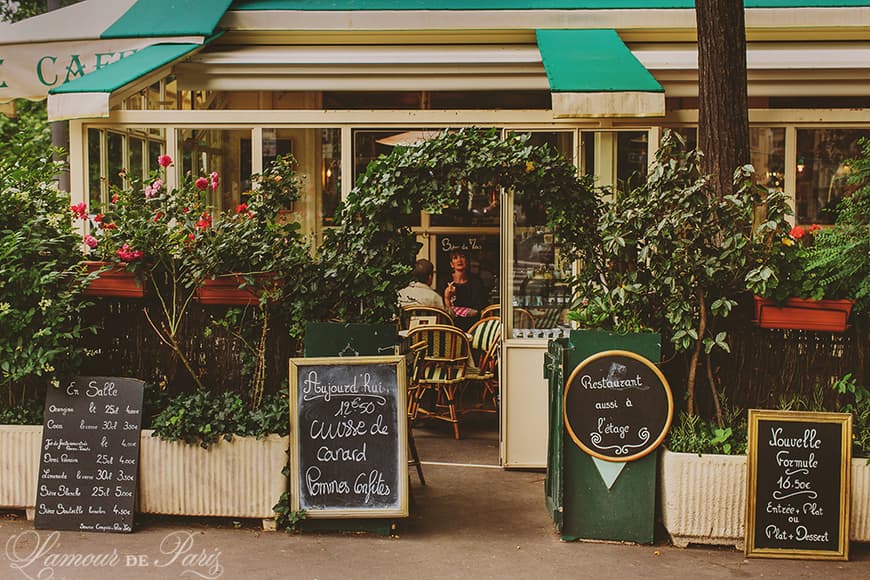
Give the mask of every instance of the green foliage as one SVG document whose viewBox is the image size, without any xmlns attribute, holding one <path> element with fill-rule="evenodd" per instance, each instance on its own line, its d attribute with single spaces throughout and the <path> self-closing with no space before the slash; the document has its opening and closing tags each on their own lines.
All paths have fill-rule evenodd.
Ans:
<svg viewBox="0 0 870 580">
<path fill-rule="evenodd" d="M 678 133 L 666 132 L 646 182 L 616 195 L 612 203 L 607 204 L 597 223 L 598 247 L 584 263 L 577 280 L 579 299 L 568 316 L 585 327 L 602 328 L 622 333 L 655 330 L 671 341 L 677 351 L 687 351 L 701 341 L 707 354 L 714 348 L 730 351 L 725 331 L 716 331 L 714 319 L 726 318 L 736 304 L 734 297 L 743 289 L 743 276 L 755 251 L 750 236 L 753 212 L 762 200 L 759 190 L 751 182 L 752 167 L 742 167 L 735 174 L 735 194 L 720 198 L 715 195 L 707 178 L 700 173 L 700 153 L 687 150 Z"/>
<path fill-rule="evenodd" d="M 719 454 L 734 455 L 746 453 L 747 441 L 747 420 L 745 412 L 739 409 L 726 407 L 723 414 L 724 420 L 723 426 L 719 427 L 716 422 L 706 420 L 697 415 L 690 415 L 685 412 L 681 413 L 676 424 L 671 427 L 666 444 L 671 451 L 702 454 Z"/>
<path fill-rule="evenodd" d="M 484 131 L 469 128 L 444 133 L 415 147 L 396 146 L 391 154 L 372 161 L 337 213 L 338 228 L 327 232 L 322 248 L 319 280 L 311 280 L 327 309 L 317 314 L 322 319 L 334 318 L 347 322 L 382 322 L 394 319 L 397 314 L 396 293 L 409 282 L 411 267 L 419 247 L 404 218 L 422 210 L 437 214 L 449 208 L 467 207 L 474 188 L 511 190 L 518 199 L 547 199 L 547 221 L 557 232 L 562 243 L 561 251 L 567 260 L 588 253 L 593 247 L 594 225 L 600 210 L 590 177 L 577 178 L 575 166 L 547 146 L 531 146 L 528 135 L 515 135 L 503 140 L 496 130 Z"/>
<path fill-rule="evenodd" d="M 0 202 L 5 210 L 0 216 L 0 387 L 9 390 L 9 398 L 13 399 L 11 390 L 13 383 L 25 391 L 27 387 L 50 382 L 57 384 L 59 377 L 72 375 L 81 363 L 83 354 L 77 345 L 78 338 L 91 329 L 82 325 L 80 315 L 88 303 L 80 298 L 85 276 L 77 265 L 81 257 L 77 234 L 73 231 L 68 215 L 70 201 L 68 195 L 55 189 L 55 179 L 61 166 L 50 160 L 51 150 L 47 149 L 38 157 L 16 156 L 0 159 Z"/>
<path fill-rule="evenodd" d="M 853 454 L 870 458 L 870 392 L 866 387 L 859 385 L 854 377 L 848 373 L 833 383 L 832 387 L 838 395 L 839 411 L 853 414 Z"/>
<path fill-rule="evenodd" d="M 290 532 L 296 531 L 299 523 L 307 518 L 305 510 L 293 511 L 290 506 L 290 497 L 289 492 L 284 491 L 277 504 L 272 508 L 275 513 L 276 524 L 278 528 Z M 289 476 L 289 470 L 285 469 L 284 476 Z"/>
<path fill-rule="evenodd" d="M 856 301 L 854 312 L 865 316 L 870 314 L 870 202 L 870 140 L 865 139 L 860 142 L 862 149 L 861 157 L 847 161 L 852 170 L 847 182 L 858 187 L 851 196 L 845 198 L 837 205 L 837 219 L 834 227 L 823 229 L 815 225 L 806 228 L 799 226 L 791 227 L 785 217 L 790 213 L 782 209 L 784 202 L 779 203 L 777 210 L 769 215 L 757 234 L 768 250 L 746 277 L 747 287 L 758 295 L 782 301 L 790 297 L 821 299 L 852 299 Z"/>
<path fill-rule="evenodd" d="M 33 399 L 27 399 L 11 407 L 6 407 L 0 406 L 0 425 L 39 425 L 43 424 L 44 405 Z"/>
<path fill-rule="evenodd" d="M 286 393 L 281 392 L 266 399 L 255 412 L 251 412 L 245 400 L 237 393 L 214 394 L 202 391 L 195 391 L 174 396 L 164 410 L 157 415 L 151 425 L 155 431 L 154 435 L 169 441 L 183 441 L 189 444 L 198 444 L 205 449 L 222 438 L 227 441 L 231 441 L 233 436 L 253 436 L 261 438 L 273 433 L 286 436 L 289 431 L 289 405 Z"/>
<path fill-rule="evenodd" d="M 15 101 L 16 117 L 7 117 L 0 112 L 0 159 L 4 159 L 8 162 L 14 159 L 37 159 L 44 156 L 51 146 L 51 136 L 50 127 L 47 121 L 46 105 L 44 101 L 36 102 L 20 99 Z"/>
</svg>

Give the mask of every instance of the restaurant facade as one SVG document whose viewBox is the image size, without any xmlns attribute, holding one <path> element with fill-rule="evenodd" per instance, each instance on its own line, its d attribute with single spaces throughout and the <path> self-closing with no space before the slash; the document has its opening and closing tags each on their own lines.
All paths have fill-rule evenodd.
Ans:
<svg viewBox="0 0 870 580">
<path fill-rule="evenodd" d="M 694 142 L 698 117 L 696 18 L 691 0 L 534 0 L 520 1 L 384 0 L 251 0 L 196 2 L 86 0 L 80 4 L 0 29 L 0 100 L 47 97 L 50 119 L 70 121 L 70 170 L 72 203 L 104 204 L 111 185 L 123 185 L 123 174 L 146 177 L 162 153 L 177 160 L 168 175 L 170 189 L 184 173 L 221 173 L 221 182 L 210 199 L 216 209 L 236 206 L 252 188 L 251 178 L 279 154 L 294 154 L 305 193 L 292 210 L 306 233 L 316 240 L 333 224 L 334 212 L 371 160 L 399 145 L 412 145 L 444 130 L 466 127 L 495 128 L 503 134 L 531 133 L 534 144 L 549 143 L 602 186 L 621 187 L 642 178 L 665 129 L 675 129 Z M 847 159 L 856 155 L 858 139 L 870 135 L 870 2 L 842 0 L 745 0 L 751 156 L 759 182 L 790 195 L 797 223 L 831 223 L 830 209 L 846 194 Z M 566 268 L 539 203 L 515 203 L 510 192 L 479 192 L 466 211 L 414 215 L 411 225 L 422 247 L 419 254 L 436 264 L 436 284 L 450 275 L 449 253 L 458 247 L 470 250 L 472 266 L 500 307 L 504 324 L 501 363 L 501 464 L 506 467 L 544 467 L 547 461 L 547 384 L 542 372 L 548 339 L 563 335 L 569 299 Z"/>
</svg>

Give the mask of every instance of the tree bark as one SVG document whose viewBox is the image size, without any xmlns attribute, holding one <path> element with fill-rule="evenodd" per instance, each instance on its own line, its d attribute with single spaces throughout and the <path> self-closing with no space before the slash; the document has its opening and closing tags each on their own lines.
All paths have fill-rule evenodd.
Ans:
<svg viewBox="0 0 870 580">
<path fill-rule="evenodd" d="M 699 111 L 698 147 L 704 154 L 701 163 L 703 173 L 711 175 L 711 184 L 719 197 L 733 192 L 733 173 L 740 166 L 750 163 L 745 29 L 743 0 L 695 0 L 698 41 Z"/>
</svg>

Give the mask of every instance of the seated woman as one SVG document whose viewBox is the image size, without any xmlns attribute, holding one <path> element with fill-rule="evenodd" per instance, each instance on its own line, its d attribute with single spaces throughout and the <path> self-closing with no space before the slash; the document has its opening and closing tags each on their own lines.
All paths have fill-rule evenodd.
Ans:
<svg viewBox="0 0 870 580">
<path fill-rule="evenodd" d="M 445 304 L 449 305 L 454 313 L 456 325 L 464 330 L 468 330 L 475 321 L 479 319 L 481 309 L 488 304 L 488 293 L 480 278 L 469 272 L 469 260 L 466 252 L 461 250 L 453 250 L 450 255 L 450 265 L 453 271 L 450 280 L 442 290 Z"/>
</svg>

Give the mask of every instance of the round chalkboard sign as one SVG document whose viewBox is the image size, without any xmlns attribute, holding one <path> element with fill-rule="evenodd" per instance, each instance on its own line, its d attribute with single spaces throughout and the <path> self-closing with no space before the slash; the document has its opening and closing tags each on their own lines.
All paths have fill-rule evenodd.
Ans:
<svg viewBox="0 0 870 580">
<path fill-rule="evenodd" d="M 563 405 L 565 425 L 571 438 L 586 453 L 607 461 L 626 462 L 640 459 L 655 449 L 663 440 L 670 426 L 673 414 L 673 398 L 668 382 L 658 368 L 649 360 L 635 353 L 619 350 L 611 350 L 598 353 L 584 360 L 571 374 L 566 384 Z"/>
</svg>

